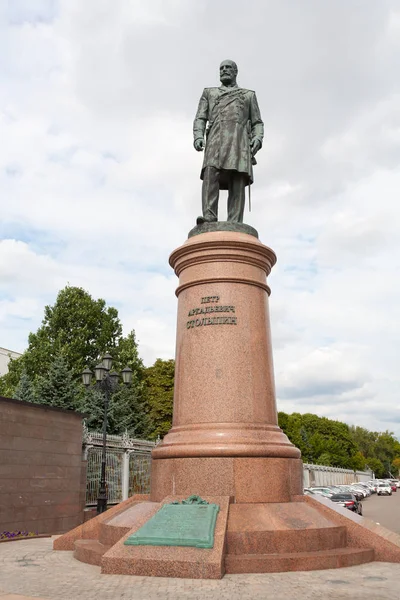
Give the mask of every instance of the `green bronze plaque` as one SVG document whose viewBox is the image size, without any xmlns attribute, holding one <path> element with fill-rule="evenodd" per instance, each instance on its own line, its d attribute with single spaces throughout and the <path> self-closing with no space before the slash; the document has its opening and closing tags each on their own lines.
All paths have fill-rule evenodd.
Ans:
<svg viewBox="0 0 400 600">
<path fill-rule="evenodd" d="M 195 495 L 180 503 L 164 504 L 155 515 L 125 541 L 125 545 L 183 546 L 188 546 L 200 548 L 212 548 L 214 544 L 214 531 L 219 508 L 218 504 L 208 503 Z"/>
</svg>

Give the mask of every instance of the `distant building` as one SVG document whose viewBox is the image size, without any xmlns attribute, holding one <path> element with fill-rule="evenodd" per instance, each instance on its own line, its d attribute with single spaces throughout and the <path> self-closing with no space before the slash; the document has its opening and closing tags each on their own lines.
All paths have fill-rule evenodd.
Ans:
<svg viewBox="0 0 400 600">
<path fill-rule="evenodd" d="M 21 356 L 21 353 L 20 353 L 13 351 L 0 347 L 0 377 L 8 372 L 8 365 L 10 358 L 16 359 L 17 358 Z"/>
</svg>

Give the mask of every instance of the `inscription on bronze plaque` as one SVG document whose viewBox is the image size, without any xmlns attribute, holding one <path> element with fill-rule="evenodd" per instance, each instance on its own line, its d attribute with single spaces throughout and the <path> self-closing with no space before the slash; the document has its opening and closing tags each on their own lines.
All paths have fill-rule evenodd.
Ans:
<svg viewBox="0 0 400 600">
<path fill-rule="evenodd" d="M 214 531 L 219 508 L 218 504 L 208 503 L 197 496 L 192 496 L 182 502 L 163 505 L 157 513 L 137 531 L 126 539 L 125 545 L 184 546 L 188 546 L 200 548 L 212 548 L 214 544 Z"/>
</svg>

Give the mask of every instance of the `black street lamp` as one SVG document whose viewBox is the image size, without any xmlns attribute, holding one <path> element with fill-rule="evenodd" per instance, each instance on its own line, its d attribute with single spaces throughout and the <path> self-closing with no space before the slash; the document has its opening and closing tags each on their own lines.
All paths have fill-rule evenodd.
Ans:
<svg viewBox="0 0 400 600">
<path fill-rule="evenodd" d="M 103 394 L 104 401 L 103 436 L 101 474 L 98 498 L 97 501 L 97 514 L 104 513 L 107 509 L 106 463 L 107 426 L 108 407 L 111 395 L 115 390 L 118 384 L 119 374 L 115 372 L 110 373 L 112 362 L 112 358 L 110 354 L 105 354 L 101 363 L 94 368 L 94 372 L 96 381 L 96 386 Z M 90 385 L 93 374 L 91 370 L 87 368 L 82 373 L 83 384 L 88 388 Z M 129 367 L 125 367 L 122 372 L 122 377 L 125 385 L 129 385 L 132 380 L 132 371 Z"/>
</svg>

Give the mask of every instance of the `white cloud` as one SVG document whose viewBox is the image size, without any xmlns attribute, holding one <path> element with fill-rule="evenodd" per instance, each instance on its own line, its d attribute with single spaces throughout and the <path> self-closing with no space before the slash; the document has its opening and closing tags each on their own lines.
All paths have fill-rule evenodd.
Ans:
<svg viewBox="0 0 400 600">
<path fill-rule="evenodd" d="M 146 363 L 174 356 L 177 281 L 167 262 L 171 250 L 183 243 L 200 210 L 200 156 L 192 149 L 191 124 L 202 87 L 217 84 L 218 63 L 230 56 L 239 64 L 239 84 L 256 90 L 266 126 L 265 144 L 259 156 L 252 193 L 253 210 L 245 220 L 259 230 L 261 240 L 276 250 L 279 260 L 270 278 L 272 323 L 279 407 L 284 410 L 310 411 L 376 428 L 400 427 L 397 405 L 398 377 L 399 301 L 400 79 L 399 12 L 395 2 L 334 2 L 249 2 L 245 20 L 239 2 L 224 3 L 169 1 L 39 0 L 0 5 L 0 128 L 0 201 L 2 242 L 0 246 L 0 345 L 22 351 L 29 333 L 39 326 L 45 304 L 54 302 L 57 292 L 68 283 L 80 286 L 118 308 L 126 332 L 135 328 Z M 221 216 L 227 214 L 222 199 Z"/>
</svg>

